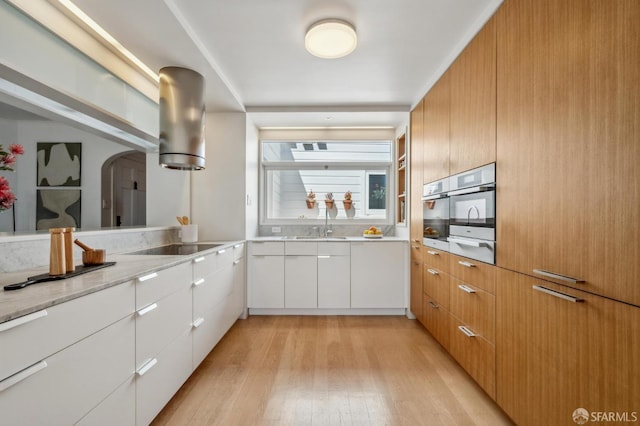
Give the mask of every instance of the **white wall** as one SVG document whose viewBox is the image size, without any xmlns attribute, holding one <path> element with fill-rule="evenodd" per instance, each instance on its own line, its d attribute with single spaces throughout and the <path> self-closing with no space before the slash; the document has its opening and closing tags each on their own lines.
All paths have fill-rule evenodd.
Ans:
<svg viewBox="0 0 640 426">
<path fill-rule="evenodd" d="M 246 177 L 245 170 L 247 159 L 246 154 L 247 130 L 245 113 L 207 113 L 206 118 L 206 145 L 205 149 L 206 163 L 205 170 L 192 172 L 191 200 L 193 222 L 199 225 L 199 241 L 244 239 L 246 230 Z"/>
<path fill-rule="evenodd" d="M 175 216 L 192 216 L 190 209 L 190 191 L 191 173 L 199 173 L 193 172 L 167 169 L 159 166 L 159 153 L 147 153 L 147 190 L 146 194 L 147 204 L 147 226 L 164 226 L 179 225 Z"/>
<path fill-rule="evenodd" d="M 258 186 L 259 178 L 259 142 L 258 129 L 251 120 L 247 116 L 246 125 L 246 153 L 245 157 L 246 163 L 246 169 L 245 173 L 246 179 L 246 224 L 245 239 L 255 238 L 258 234 L 259 211 L 258 208 L 259 190 Z"/>
</svg>

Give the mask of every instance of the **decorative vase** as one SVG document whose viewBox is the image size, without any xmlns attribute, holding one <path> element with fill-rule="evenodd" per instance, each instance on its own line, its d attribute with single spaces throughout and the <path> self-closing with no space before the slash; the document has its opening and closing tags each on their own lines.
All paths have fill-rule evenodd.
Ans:
<svg viewBox="0 0 640 426">
<path fill-rule="evenodd" d="M 343 203 L 345 210 L 350 210 L 352 206 L 352 200 L 343 200 Z"/>
<path fill-rule="evenodd" d="M 332 209 L 334 205 L 334 200 L 325 200 L 325 202 L 327 209 Z"/>
<path fill-rule="evenodd" d="M 315 200 L 311 200 L 307 199 L 306 202 L 308 210 L 309 209 L 313 209 L 315 205 Z"/>
</svg>

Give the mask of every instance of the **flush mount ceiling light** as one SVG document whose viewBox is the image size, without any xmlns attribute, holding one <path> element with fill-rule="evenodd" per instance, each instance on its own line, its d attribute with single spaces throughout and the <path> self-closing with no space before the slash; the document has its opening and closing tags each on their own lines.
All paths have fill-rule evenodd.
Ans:
<svg viewBox="0 0 640 426">
<path fill-rule="evenodd" d="M 344 57 L 354 51 L 357 45 L 357 35 L 354 27 L 348 22 L 336 19 L 325 19 L 317 22 L 311 25 L 306 33 L 305 40 L 305 47 L 308 52 L 317 57 L 328 59 L 332 59 Z"/>
</svg>

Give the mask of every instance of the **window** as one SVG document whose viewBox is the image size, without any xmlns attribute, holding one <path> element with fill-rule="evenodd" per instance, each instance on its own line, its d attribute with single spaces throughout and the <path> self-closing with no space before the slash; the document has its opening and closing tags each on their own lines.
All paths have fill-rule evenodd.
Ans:
<svg viewBox="0 0 640 426">
<path fill-rule="evenodd" d="M 297 223 L 304 221 L 324 220 L 326 213 L 332 219 L 340 220 L 361 221 L 369 223 L 392 223 L 391 204 L 387 191 L 391 187 L 392 143 L 388 141 L 299 141 L 293 142 L 263 141 L 261 145 L 262 160 L 261 181 L 261 209 L 262 223 Z M 325 199 L 326 193 L 332 193 L 334 198 L 333 206 L 327 210 Z M 315 203 L 306 203 L 309 192 L 315 193 Z M 348 190 L 351 195 L 352 204 L 342 203 Z"/>
</svg>

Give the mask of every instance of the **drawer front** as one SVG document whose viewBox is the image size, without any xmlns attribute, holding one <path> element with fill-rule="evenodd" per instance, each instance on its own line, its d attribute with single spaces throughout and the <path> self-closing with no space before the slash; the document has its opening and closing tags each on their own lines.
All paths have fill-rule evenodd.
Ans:
<svg viewBox="0 0 640 426">
<path fill-rule="evenodd" d="M 153 357 L 177 337 L 191 328 L 192 320 L 192 297 L 190 288 L 186 288 L 157 301 L 150 305 L 137 311 L 136 318 L 136 367 L 139 367 L 149 359 Z"/>
<path fill-rule="evenodd" d="M 451 254 L 450 256 L 451 260 L 451 275 L 456 278 L 466 283 L 471 284 L 484 290 L 492 294 L 495 294 L 496 277 L 496 266 L 471 259 Z"/>
<path fill-rule="evenodd" d="M 233 245 L 232 249 L 233 253 L 233 258 L 234 260 L 238 260 L 244 257 L 245 251 L 244 249 L 245 245 L 244 243 L 240 243 Z"/>
<path fill-rule="evenodd" d="M 412 240 L 410 244 L 410 257 L 412 262 L 415 261 L 422 263 L 423 263 L 423 250 L 424 248 L 421 242 L 416 242 Z"/>
<path fill-rule="evenodd" d="M 445 308 L 438 304 L 438 302 L 425 293 L 423 301 L 423 306 L 424 326 L 441 345 L 447 350 L 449 350 L 450 344 L 450 325 L 451 317 L 449 313 Z"/>
<path fill-rule="evenodd" d="M 29 366 L 97 331 L 133 313 L 135 300 L 134 282 L 128 282 L 97 292 L 0 324 L 0 380 Z M 110 309 L 103 309 L 106 305 Z"/>
<path fill-rule="evenodd" d="M 136 425 L 148 425 L 161 410 L 191 374 L 192 370 L 191 331 L 187 331 L 175 340 L 154 358 L 155 362 L 150 363 L 137 370 L 136 385 Z"/>
<path fill-rule="evenodd" d="M 425 265 L 423 272 L 423 292 L 429 295 L 437 301 L 439 305 L 442 305 L 445 309 L 450 310 L 450 283 L 451 279 L 449 275 L 439 270 Z"/>
<path fill-rule="evenodd" d="M 232 247 L 229 247 L 218 250 L 215 254 L 217 258 L 217 263 L 218 269 L 223 269 L 230 266 L 234 261 L 234 252 Z"/>
<path fill-rule="evenodd" d="M 133 370 L 135 329 L 133 315 L 127 317 L 5 380 L 0 383 L 0 412 L 2 416 L 0 423 L 10 425 L 69 425 L 77 422 L 123 383 L 131 374 Z"/>
<path fill-rule="evenodd" d="M 348 256 L 350 255 L 350 242 L 319 242 L 318 247 L 317 254 L 320 255 Z"/>
<path fill-rule="evenodd" d="M 465 327 L 465 324 L 453 316 L 451 316 L 450 341 L 450 353 L 458 362 L 485 391 L 490 396 L 495 400 L 496 391 L 495 386 L 495 347 L 481 336 L 470 337 L 461 330 L 460 327 Z M 467 332 L 473 333 L 473 329 L 467 326 Z"/>
<path fill-rule="evenodd" d="M 199 322 L 194 324 L 193 337 L 193 368 L 195 369 L 215 346 L 234 323 L 242 313 L 243 305 L 238 303 L 237 293 L 234 292 L 228 296 L 221 302 Z"/>
<path fill-rule="evenodd" d="M 164 297 L 185 287 L 190 287 L 192 280 L 192 265 L 189 263 L 184 263 L 158 272 L 144 275 L 139 277 L 136 281 L 136 310 L 143 308 Z"/>
<path fill-rule="evenodd" d="M 131 375 L 123 384 L 76 424 L 78 426 L 102 426 L 107 425 L 130 426 L 135 425 L 135 376 Z"/>
<path fill-rule="evenodd" d="M 257 255 L 268 256 L 272 255 L 275 256 L 280 255 L 284 255 L 284 242 L 270 242 L 266 241 L 262 242 L 253 241 L 249 243 L 249 255 Z"/>
<path fill-rule="evenodd" d="M 198 256 L 192 260 L 193 276 L 194 283 L 200 279 L 205 278 L 214 273 L 218 268 L 218 257 L 216 253 L 205 254 L 207 255 Z"/>
<path fill-rule="evenodd" d="M 193 319 L 194 321 L 210 312 L 218 304 L 232 292 L 233 288 L 233 266 L 229 266 L 210 276 L 202 281 L 198 281 L 193 289 Z"/>
<path fill-rule="evenodd" d="M 317 255 L 318 246 L 317 242 L 285 242 L 285 255 L 308 255 L 313 256 Z"/>
<path fill-rule="evenodd" d="M 447 252 L 429 247 L 423 247 L 424 258 L 423 260 L 424 264 L 430 267 L 441 271 L 450 274 L 451 272 L 450 261 L 451 263 L 451 254 Z"/>
<path fill-rule="evenodd" d="M 477 333 L 481 335 L 490 342 L 495 343 L 495 296 L 476 287 L 452 278 L 450 305 L 450 312 L 466 324 Z"/>
</svg>

